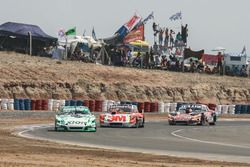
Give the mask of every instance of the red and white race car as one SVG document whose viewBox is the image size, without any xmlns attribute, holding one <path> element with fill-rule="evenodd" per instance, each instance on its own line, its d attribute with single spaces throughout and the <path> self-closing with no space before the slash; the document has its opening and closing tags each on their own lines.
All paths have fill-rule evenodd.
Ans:
<svg viewBox="0 0 250 167">
<path fill-rule="evenodd" d="M 108 112 L 104 113 L 105 114 L 100 114 L 100 127 L 136 127 L 134 128 L 144 127 L 145 118 L 144 117 L 144 113 L 140 113 L 136 105 L 131 105 L 125 104 L 127 105 L 113 105 L 109 108 Z"/>
<path fill-rule="evenodd" d="M 190 125 L 215 125 L 217 117 L 215 112 L 214 111 L 209 109 L 207 105 L 201 104 L 185 104 L 180 107 L 178 111 L 170 113 L 168 119 L 169 125 L 183 124 Z"/>
</svg>

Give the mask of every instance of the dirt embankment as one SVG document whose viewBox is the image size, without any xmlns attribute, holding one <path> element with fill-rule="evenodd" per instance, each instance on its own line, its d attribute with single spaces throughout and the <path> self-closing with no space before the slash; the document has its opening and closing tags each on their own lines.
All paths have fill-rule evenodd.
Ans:
<svg viewBox="0 0 250 167">
<path fill-rule="evenodd" d="M 222 76 L 212 76 L 203 74 L 189 73 L 180 73 L 156 70 L 144 70 L 128 68 L 113 67 L 79 62 L 61 61 L 53 60 L 49 58 L 34 57 L 13 53 L 0 52 L 0 98 L 23 98 L 27 97 L 35 99 L 47 98 L 64 99 L 105 99 L 122 100 L 145 101 L 149 100 L 176 101 L 197 101 L 215 103 L 250 103 L 250 78 L 245 78 Z"/>
</svg>

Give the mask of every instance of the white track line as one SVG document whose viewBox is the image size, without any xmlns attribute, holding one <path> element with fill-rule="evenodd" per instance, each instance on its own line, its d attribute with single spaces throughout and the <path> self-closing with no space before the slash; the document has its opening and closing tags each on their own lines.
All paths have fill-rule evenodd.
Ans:
<svg viewBox="0 0 250 167">
<path fill-rule="evenodd" d="M 197 142 L 209 144 L 219 145 L 224 146 L 233 147 L 242 148 L 246 148 L 250 149 L 250 148 L 249 146 L 245 146 L 239 145 L 231 144 L 216 142 L 201 140 L 193 138 L 186 137 L 181 135 L 178 135 L 177 133 L 182 131 L 186 129 L 180 129 L 175 131 L 174 131 L 170 134 L 176 137 L 192 141 Z"/>
</svg>

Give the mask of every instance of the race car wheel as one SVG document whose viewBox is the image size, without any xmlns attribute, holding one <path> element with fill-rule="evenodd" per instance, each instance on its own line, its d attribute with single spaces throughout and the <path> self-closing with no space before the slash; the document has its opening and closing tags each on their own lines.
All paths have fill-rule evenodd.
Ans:
<svg viewBox="0 0 250 167">
<path fill-rule="evenodd" d="M 206 122 L 206 117 L 203 112 L 201 115 L 201 125 L 204 126 L 205 126 L 207 121 Z"/>
<path fill-rule="evenodd" d="M 210 125 L 215 125 L 216 123 L 216 118 L 217 120 L 215 113 L 213 116 L 213 122 L 210 123 Z"/>
<path fill-rule="evenodd" d="M 57 131 L 58 131 L 57 127 L 55 127 L 54 130 Z"/>
<path fill-rule="evenodd" d="M 144 124 L 145 122 L 144 117 L 141 125 L 142 128 L 144 128 Z"/>
<path fill-rule="evenodd" d="M 169 125 L 176 125 L 172 122 L 169 122 Z"/>
<path fill-rule="evenodd" d="M 140 126 L 139 120 L 136 120 L 135 128 L 139 128 Z"/>
</svg>

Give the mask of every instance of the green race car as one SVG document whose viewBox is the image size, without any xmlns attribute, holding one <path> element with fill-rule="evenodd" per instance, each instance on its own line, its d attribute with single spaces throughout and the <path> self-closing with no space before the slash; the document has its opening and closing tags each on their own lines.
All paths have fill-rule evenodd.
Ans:
<svg viewBox="0 0 250 167">
<path fill-rule="evenodd" d="M 56 114 L 55 119 L 55 131 L 75 131 L 92 132 L 96 132 L 96 120 L 95 116 L 91 113 L 88 107 L 82 106 L 65 106 Z"/>
</svg>

